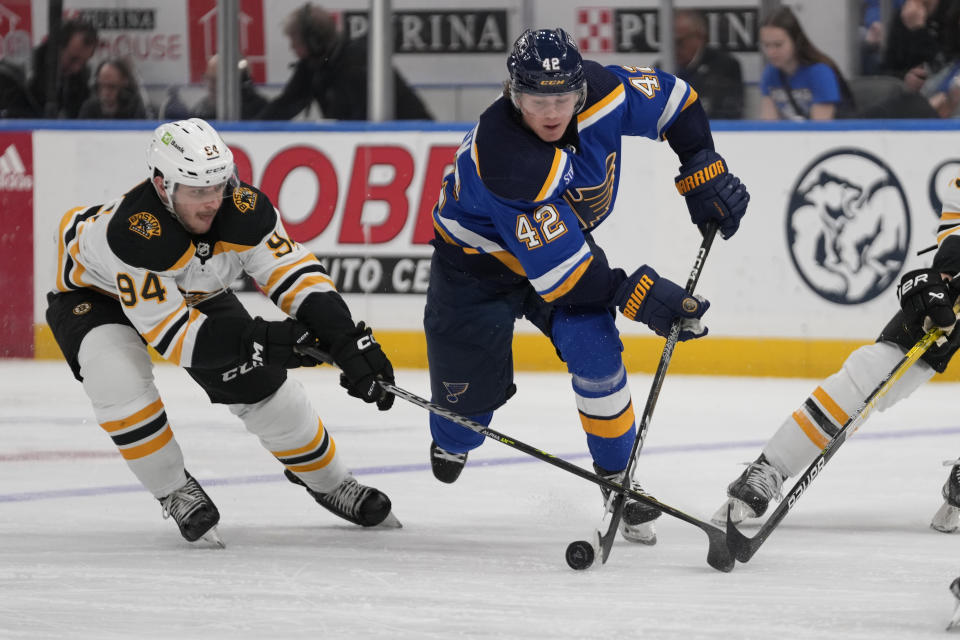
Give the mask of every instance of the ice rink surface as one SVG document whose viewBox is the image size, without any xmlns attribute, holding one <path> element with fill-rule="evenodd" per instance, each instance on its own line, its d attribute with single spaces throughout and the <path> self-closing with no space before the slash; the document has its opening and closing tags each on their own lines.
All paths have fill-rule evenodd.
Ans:
<svg viewBox="0 0 960 640">
<path fill-rule="evenodd" d="M 929 530 L 947 472 L 940 462 L 960 456 L 959 385 L 930 384 L 892 410 L 873 415 L 864 428 L 841 449 L 753 559 L 725 575 L 706 565 L 707 538 L 699 529 L 664 515 L 658 522 L 659 544 L 649 548 L 618 540 L 606 566 L 577 573 L 562 559 L 568 542 L 589 536 L 602 512 L 596 486 L 491 440 L 474 453 L 456 485 L 440 485 L 429 472 L 427 413 L 400 400 L 390 413 L 380 413 L 343 393 L 331 369 L 297 370 L 356 477 L 389 493 L 403 528 L 365 530 L 336 519 L 282 477 L 279 465 L 224 407 L 211 405 L 183 371 L 166 365 L 156 367 L 159 387 L 189 470 L 201 481 L 221 511 L 224 550 L 190 546 L 135 479 L 95 421 L 82 390 L 62 362 L 6 361 L 0 368 L 0 638 L 548 638 L 897 639 L 942 638 L 955 604 L 947 586 L 960 572 L 959 537 Z M 723 501 L 726 486 L 817 383 L 810 380 L 690 377 L 668 374 L 640 462 L 644 488 L 671 505 L 706 520 Z M 583 466 L 590 465 L 567 376 L 558 374 L 518 374 L 519 393 L 496 415 L 492 428 Z M 400 371 L 398 385 L 426 396 L 427 378 L 423 371 Z M 650 375 L 630 377 L 638 417 L 649 391 Z"/>
</svg>

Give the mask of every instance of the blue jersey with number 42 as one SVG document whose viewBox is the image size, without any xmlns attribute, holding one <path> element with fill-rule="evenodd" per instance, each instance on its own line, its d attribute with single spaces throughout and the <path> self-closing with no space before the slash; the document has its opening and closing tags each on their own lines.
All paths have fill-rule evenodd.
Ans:
<svg viewBox="0 0 960 640">
<path fill-rule="evenodd" d="M 615 204 L 621 167 L 621 136 L 630 135 L 659 139 L 684 109 L 698 99 L 695 91 L 681 79 L 660 70 L 644 67 L 603 66 L 591 61 L 584 61 L 587 89 L 586 103 L 561 139 L 555 143 L 545 142 L 525 126 L 508 98 L 501 97 L 482 114 L 476 127 L 466 135 L 457 153 L 454 171 L 447 175 L 433 216 L 438 239 L 433 242 L 437 250 L 481 277 L 507 269 L 518 278 L 526 278 L 545 302 L 584 302 L 584 289 L 604 288 L 611 269 L 584 235 L 604 221 Z M 592 297 L 606 302 L 607 294 Z M 472 256 L 488 256 L 486 261 Z"/>
</svg>

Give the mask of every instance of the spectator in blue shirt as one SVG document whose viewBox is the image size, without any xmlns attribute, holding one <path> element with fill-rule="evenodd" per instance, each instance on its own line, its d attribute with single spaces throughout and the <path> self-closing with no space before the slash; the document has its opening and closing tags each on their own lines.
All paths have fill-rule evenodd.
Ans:
<svg viewBox="0 0 960 640">
<path fill-rule="evenodd" d="M 790 7 L 781 7 L 762 22 L 760 32 L 761 48 L 768 62 L 761 77 L 761 92 L 763 96 L 761 103 L 760 118 L 767 120 L 829 120 L 853 112 L 853 100 L 849 89 L 833 60 L 814 46 L 807 37 Z"/>
</svg>

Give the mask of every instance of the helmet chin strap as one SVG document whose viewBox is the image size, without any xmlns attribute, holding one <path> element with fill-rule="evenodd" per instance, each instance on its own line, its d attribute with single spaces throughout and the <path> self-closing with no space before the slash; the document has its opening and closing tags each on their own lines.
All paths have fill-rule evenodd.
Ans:
<svg viewBox="0 0 960 640">
<path fill-rule="evenodd" d="M 176 211 L 175 208 L 172 197 L 172 190 L 176 188 L 174 184 L 170 190 L 166 186 L 166 180 L 163 180 L 164 185 L 162 194 L 155 181 L 152 183 L 158 196 L 162 203 L 174 219 L 184 227 L 183 223 Z"/>
</svg>

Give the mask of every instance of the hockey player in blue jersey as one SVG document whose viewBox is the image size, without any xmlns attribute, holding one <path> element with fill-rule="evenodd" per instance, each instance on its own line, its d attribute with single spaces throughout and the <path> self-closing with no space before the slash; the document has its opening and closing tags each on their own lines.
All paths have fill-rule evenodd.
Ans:
<svg viewBox="0 0 960 640">
<path fill-rule="evenodd" d="M 688 297 L 684 289 L 643 264 L 631 274 L 610 265 L 590 234 L 614 209 L 621 170 L 621 136 L 634 135 L 667 140 L 682 163 L 675 182 L 697 226 L 716 221 L 724 239 L 736 233 L 750 196 L 714 148 L 708 120 L 693 88 L 668 73 L 645 67 L 604 66 L 582 58 L 573 40 L 563 29 L 527 31 L 516 41 L 507 62 L 510 78 L 502 95 L 481 116 L 458 150 L 454 171 L 446 176 L 433 216 L 436 231 L 424 323 L 426 334 L 433 401 L 488 425 L 495 410 L 514 394 L 511 347 L 515 318 L 525 317 L 549 337 L 570 372 L 579 414 L 597 473 L 620 481 L 637 431 L 615 318 L 616 310 L 665 336 L 675 318 L 682 318 L 681 341 L 707 334 L 700 320 L 710 305 L 705 299 Z M 431 463 L 436 479 L 451 484 L 460 475 L 469 451 L 480 445 L 484 436 L 431 414 Z M 628 539 L 652 545 L 656 540 L 652 522 L 661 512 L 634 501 L 627 501 L 621 533 Z"/>
</svg>

